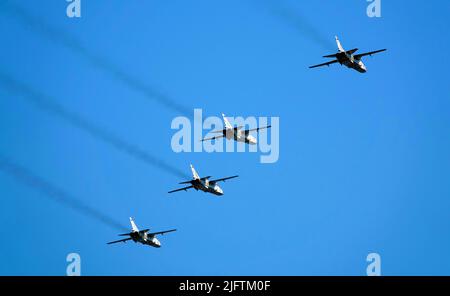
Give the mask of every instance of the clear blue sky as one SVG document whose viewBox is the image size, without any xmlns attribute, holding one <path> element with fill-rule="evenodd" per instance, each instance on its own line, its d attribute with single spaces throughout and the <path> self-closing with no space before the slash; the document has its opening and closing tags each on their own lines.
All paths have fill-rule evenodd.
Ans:
<svg viewBox="0 0 450 296">
<path fill-rule="evenodd" d="M 449 1 L 382 1 L 382 19 L 371 19 L 366 16 L 366 1 L 288 1 L 290 11 L 302 20 L 297 22 L 277 16 L 260 1 L 247 0 L 205 1 L 132 1 L 112 0 L 82 1 L 82 19 L 68 19 L 65 14 L 66 1 L 60 0 L 19 1 L 12 1 L 37 18 L 62 32 L 62 36 L 72 36 L 91 54 L 109 61 L 133 77 L 151 86 L 187 108 L 202 108 L 205 115 L 280 116 L 280 160 L 275 164 L 259 164 L 259 154 L 173 153 L 170 146 L 172 120 L 178 113 L 159 104 L 87 58 L 86 53 L 57 39 L 42 33 L 38 23 L 27 25 L 22 18 L 2 8 L 0 13 L 1 73 L 43 93 L 67 108 L 187 173 L 192 161 L 202 175 L 224 176 L 238 174 L 240 178 L 223 184 L 225 195 L 221 198 L 193 191 L 169 196 L 167 191 L 176 187 L 179 177 L 135 159 L 61 119 L 39 109 L 0 84 L 0 154 L 127 226 L 129 216 L 133 216 L 139 226 L 159 230 L 175 227 L 179 231 L 160 237 L 164 247 L 155 249 L 132 243 L 110 246 L 105 243 L 116 238 L 118 231 L 62 205 L 0 171 L 0 220 L 1 224 L 0 275 L 65 275 L 67 253 L 77 252 L 81 255 L 83 275 L 365 275 L 367 253 L 378 252 L 382 259 L 382 273 L 386 275 L 450 275 L 450 94 L 448 70 L 450 66 Z M 364 59 L 369 72 L 363 75 L 340 66 L 310 70 L 307 66 L 324 61 L 322 55 L 334 53 L 334 35 L 338 35 L 346 49 L 357 47 L 362 51 L 388 48 L 388 52 Z M 327 51 L 317 39 L 330 40 L 331 47 Z"/>
</svg>

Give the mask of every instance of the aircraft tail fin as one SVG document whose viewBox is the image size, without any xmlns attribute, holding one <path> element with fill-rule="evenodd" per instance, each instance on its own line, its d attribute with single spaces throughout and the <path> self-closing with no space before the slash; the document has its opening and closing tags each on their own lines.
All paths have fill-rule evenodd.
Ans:
<svg viewBox="0 0 450 296">
<path fill-rule="evenodd" d="M 195 179 L 200 179 L 200 178 L 197 172 L 193 166 L 192 164 L 190 165 L 194 180 Z"/>
<path fill-rule="evenodd" d="M 228 129 L 233 129 L 233 127 L 225 116 L 226 115 L 222 113 L 223 121 L 224 119 L 225 128 Z"/>
<path fill-rule="evenodd" d="M 340 42 L 338 37 L 336 35 L 335 37 L 337 45 L 337 46 L 340 52 L 345 52 L 345 50 L 342 46 Z"/>
<path fill-rule="evenodd" d="M 130 222 L 132 227 L 132 231 L 135 232 L 139 232 L 139 230 L 132 217 L 130 217 Z"/>
</svg>

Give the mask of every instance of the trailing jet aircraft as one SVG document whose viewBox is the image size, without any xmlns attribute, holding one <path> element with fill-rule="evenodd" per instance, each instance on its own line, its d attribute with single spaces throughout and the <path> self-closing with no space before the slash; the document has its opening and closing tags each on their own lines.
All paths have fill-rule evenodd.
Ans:
<svg viewBox="0 0 450 296">
<path fill-rule="evenodd" d="M 386 51 L 386 49 L 383 49 L 375 51 L 365 53 L 361 54 L 353 54 L 358 50 L 357 48 L 350 50 L 346 51 L 342 46 L 337 36 L 335 38 L 339 51 L 338 53 L 324 56 L 324 58 L 334 58 L 336 59 L 322 64 L 315 65 L 308 68 L 314 68 L 324 66 L 329 66 L 330 64 L 339 63 L 355 70 L 361 73 L 367 72 L 366 67 L 362 61 L 361 58 L 365 56 L 371 56 L 378 53 Z"/>
<path fill-rule="evenodd" d="M 254 131 L 258 132 L 263 129 L 266 129 L 271 127 L 270 125 L 264 127 L 246 130 L 241 130 L 243 126 L 237 127 L 233 127 L 227 119 L 223 113 L 222 114 L 223 120 L 225 125 L 225 129 L 216 131 L 212 131 L 211 133 L 217 133 L 222 134 L 217 136 L 202 139 L 202 141 L 214 140 L 222 138 L 225 138 L 229 140 L 233 139 L 238 142 L 242 142 L 253 145 L 257 144 L 257 140 L 254 136 L 250 135 L 250 132 Z"/>
<path fill-rule="evenodd" d="M 222 189 L 216 184 L 219 182 L 224 181 L 238 177 L 237 175 L 229 177 L 214 180 L 210 180 L 211 176 L 200 178 L 198 174 L 192 165 L 190 165 L 193 176 L 192 180 L 179 183 L 180 184 L 192 184 L 186 187 L 170 191 L 170 193 L 181 191 L 193 188 L 198 191 L 199 190 L 207 193 L 211 193 L 220 196 L 224 194 Z"/>
<path fill-rule="evenodd" d="M 169 230 L 165 231 L 149 233 L 149 229 L 141 230 L 139 230 L 133 219 L 133 218 L 130 217 L 130 221 L 132 228 L 132 232 L 123 234 L 119 234 L 119 236 L 130 236 L 127 238 L 115 241 L 109 242 L 106 244 L 112 244 L 132 240 L 136 243 L 140 243 L 146 245 L 147 245 L 154 247 L 158 248 L 162 247 L 160 242 L 156 237 L 156 235 L 162 235 L 166 233 L 176 231 L 176 229 Z"/>
</svg>

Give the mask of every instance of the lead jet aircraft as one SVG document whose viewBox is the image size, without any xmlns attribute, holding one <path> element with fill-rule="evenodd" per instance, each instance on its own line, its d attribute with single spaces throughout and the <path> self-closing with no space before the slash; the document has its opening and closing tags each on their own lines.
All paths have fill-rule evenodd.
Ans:
<svg viewBox="0 0 450 296">
<path fill-rule="evenodd" d="M 254 136 L 250 135 L 250 132 L 254 131 L 258 132 L 263 129 L 267 129 L 271 127 L 270 125 L 268 126 L 256 128 L 254 129 L 242 130 L 242 126 L 238 127 L 233 127 L 222 112 L 223 122 L 224 120 L 225 129 L 216 131 L 212 131 L 211 133 L 222 134 L 217 136 L 202 139 L 201 141 L 215 140 L 221 138 L 225 138 L 228 140 L 233 139 L 238 142 L 241 142 L 253 145 L 257 144 L 257 140 Z"/>
<path fill-rule="evenodd" d="M 193 188 L 198 191 L 198 189 L 206 193 L 211 193 L 218 196 L 222 196 L 224 194 L 222 189 L 216 184 L 219 182 L 224 181 L 238 177 L 237 175 L 229 177 L 214 180 L 210 180 L 211 176 L 204 177 L 200 178 L 198 174 L 194 168 L 191 163 L 190 165 L 193 176 L 192 180 L 179 183 L 180 184 L 192 184 L 189 186 L 170 191 L 167 193 L 171 193 L 181 191 L 186 191 L 189 189 Z"/>
<path fill-rule="evenodd" d="M 324 56 L 324 58 L 334 58 L 336 59 L 322 64 L 315 65 L 308 68 L 315 68 L 323 66 L 328 66 L 335 63 L 339 63 L 355 70 L 361 73 L 366 73 L 367 69 L 363 62 L 362 62 L 361 58 L 365 56 L 371 56 L 378 53 L 386 51 L 386 49 L 383 49 L 375 51 L 365 53 L 361 54 L 353 54 L 358 50 L 357 48 L 350 50 L 346 51 L 342 46 L 337 36 L 335 38 L 339 51 L 338 53 Z"/>
<path fill-rule="evenodd" d="M 106 243 L 109 244 L 113 244 L 121 242 L 125 242 L 131 240 L 132 240 L 136 243 L 139 243 L 157 248 L 161 248 L 161 244 L 160 242 L 156 237 L 156 235 L 162 235 L 166 233 L 176 231 L 176 229 L 169 230 L 165 231 L 149 233 L 150 229 L 140 230 L 139 230 L 133 219 L 133 218 L 130 217 L 130 221 L 132 228 L 132 232 L 123 234 L 119 234 L 119 236 L 130 236 L 127 238 L 110 242 Z"/>
</svg>

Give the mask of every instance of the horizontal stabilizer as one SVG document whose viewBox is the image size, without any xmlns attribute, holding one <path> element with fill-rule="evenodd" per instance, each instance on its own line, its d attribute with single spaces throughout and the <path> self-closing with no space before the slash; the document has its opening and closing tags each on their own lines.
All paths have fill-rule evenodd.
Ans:
<svg viewBox="0 0 450 296">
<path fill-rule="evenodd" d="M 356 49 L 352 49 L 345 52 L 350 55 L 351 55 L 355 53 L 357 50 L 358 52 L 358 48 L 354 48 Z"/>
<path fill-rule="evenodd" d="M 129 233 L 119 234 L 119 236 L 130 236 L 134 233 L 136 232 L 131 232 Z M 146 229 L 138 231 L 140 233 L 145 233 L 149 231 L 151 229 Z"/>
<path fill-rule="evenodd" d="M 191 180 L 189 181 L 180 182 L 179 184 L 192 184 L 193 181 L 194 181 L 196 180 Z M 200 180 L 205 180 L 210 178 L 213 176 L 208 176 L 200 178 Z"/>
<path fill-rule="evenodd" d="M 328 55 L 322 56 L 325 58 L 336 58 L 341 54 L 343 53 L 341 51 L 340 53 Z M 346 54 L 351 55 L 355 53 L 357 50 L 358 52 L 358 48 L 354 48 L 356 49 L 352 49 L 345 52 Z"/>
</svg>

